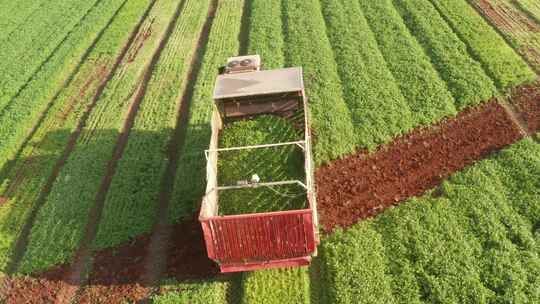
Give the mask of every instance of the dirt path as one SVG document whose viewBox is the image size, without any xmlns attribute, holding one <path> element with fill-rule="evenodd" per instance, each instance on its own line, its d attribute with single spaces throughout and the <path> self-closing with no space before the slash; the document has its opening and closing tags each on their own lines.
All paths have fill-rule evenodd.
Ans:
<svg viewBox="0 0 540 304">
<path fill-rule="evenodd" d="M 360 153 L 335 162 L 318 170 L 316 174 L 318 189 L 318 209 L 322 226 L 327 233 L 338 226 L 347 227 L 362 219 L 376 215 L 387 208 L 398 204 L 413 196 L 421 195 L 426 191 L 437 186 L 450 175 L 482 159 L 491 153 L 519 140 L 523 135 L 503 107 L 499 104 L 493 101 L 482 106 L 464 111 L 455 118 L 449 119 L 428 129 L 417 130 L 381 148 L 374 154 Z"/>
<path fill-rule="evenodd" d="M 525 86 L 520 86 L 513 91 L 513 99 L 511 103 L 513 107 L 518 114 L 523 124 L 525 129 L 531 136 L 540 130 L 540 80 L 537 83 Z"/>
</svg>

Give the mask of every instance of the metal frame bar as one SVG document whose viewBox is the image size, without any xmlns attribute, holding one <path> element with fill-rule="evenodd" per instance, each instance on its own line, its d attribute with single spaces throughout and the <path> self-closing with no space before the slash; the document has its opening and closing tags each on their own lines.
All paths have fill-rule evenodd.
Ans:
<svg viewBox="0 0 540 304">
<path fill-rule="evenodd" d="M 206 159 L 208 160 L 208 154 L 212 152 L 234 151 L 241 150 L 256 149 L 273 147 L 291 145 L 296 145 L 300 147 L 303 151 L 305 149 L 306 141 L 304 140 L 298 140 L 298 141 L 279 143 L 270 144 L 254 145 L 249 146 L 233 147 L 226 148 L 210 149 L 206 149 L 205 152 Z"/>
<path fill-rule="evenodd" d="M 235 189 L 250 188 L 254 188 L 266 186 L 266 187 L 279 186 L 284 185 L 297 184 L 304 188 L 304 189 L 308 190 L 307 186 L 302 182 L 298 180 L 291 180 L 287 181 L 270 182 L 254 183 L 250 183 L 243 185 L 217 186 L 219 187 L 212 189 L 219 190 L 228 190 Z"/>
</svg>

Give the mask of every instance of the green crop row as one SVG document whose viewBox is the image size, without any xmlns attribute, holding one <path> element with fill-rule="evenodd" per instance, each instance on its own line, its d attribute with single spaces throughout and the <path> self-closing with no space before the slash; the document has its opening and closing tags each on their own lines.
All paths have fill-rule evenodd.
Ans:
<svg viewBox="0 0 540 304">
<path fill-rule="evenodd" d="M 540 26 L 540 4 L 538 1 L 534 0 L 521 0 L 519 1 L 513 1 L 513 3 L 519 7 L 525 12 L 529 14 L 533 18 L 534 18 L 538 25 Z"/>
<path fill-rule="evenodd" d="M 62 44 L 71 32 L 80 28 L 84 18 L 98 4 L 97 0 L 87 1 L 80 0 L 76 1 L 48 2 L 33 14 L 27 22 L 17 27 L 13 34 L 3 41 L 0 50 L 0 70 L 2 74 L 0 81 L 0 115 L 6 115 L 2 112 L 5 107 L 16 95 L 19 90 L 25 85 L 60 44 Z"/>
<path fill-rule="evenodd" d="M 477 0 L 468 1 L 488 20 L 489 20 L 494 27 L 498 29 L 516 51 L 525 58 L 538 74 L 540 71 L 540 32 L 536 29 L 540 24 L 535 24 L 535 20 L 531 19 L 526 12 L 520 10 L 514 5 L 524 5 L 525 1 L 501 0 L 493 0 L 488 2 Z"/>
<path fill-rule="evenodd" d="M 251 6 L 248 48 L 250 54 L 260 54 L 264 69 L 272 69 L 284 67 L 285 58 L 284 57 L 284 47 L 285 49 L 283 34 L 282 13 L 281 1 L 253 0 Z"/>
<path fill-rule="evenodd" d="M 8 37 L 19 27 L 26 22 L 32 19 L 32 15 L 44 5 L 46 1 L 44 0 L 38 0 L 36 1 L 3 1 L 0 5 L 0 29 L 3 29 L 0 32 L 0 43 L 3 43 L 4 39 Z"/>
<path fill-rule="evenodd" d="M 377 145 L 388 142 L 394 137 L 412 129 L 412 116 L 411 111 L 384 59 L 379 50 L 377 43 L 361 10 L 357 0 L 341 0 L 339 1 L 322 1 L 322 10 L 326 21 L 328 37 L 333 46 L 340 76 L 343 83 L 344 96 L 352 116 L 356 138 L 356 145 L 373 150 Z"/>
<path fill-rule="evenodd" d="M 131 131 L 133 135 L 129 139 L 110 186 L 105 203 L 95 242 L 96 247 L 100 248 L 112 246 L 126 241 L 130 238 L 150 230 L 155 220 L 161 181 L 167 165 L 167 146 L 171 138 L 176 122 L 180 99 L 184 92 L 192 59 L 196 52 L 197 41 L 207 15 L 210 1 L 187 0 L 171 35 L 154 69 L 143 100 Z M 137 136 L 140 134 L 153 134 L 153 136 Z"/>
<path fill-rule="evenodd" d="M 239 49 L 239 43 L 238 39 L 244 4 L 244 0 L 232 0 L 230 1 L 219 1 L 200 68 L 197 77 L 190 106 L 190 110 L 184 142 L 179 152 L 178 167 L 176 173 L 174 187 L 169 210 L 169 220 L 174 223 L 192 215 L 200 206 L 200 202 L 204 193 L 206 165 L 204 150 L 208 149 L 211 133 L 210 122 L 212 111 L 212 99 L 213 89 L 218 68 L 226 63 L 227 57 L 236 56 Z"/>
<path fill-rule="evenodd" d="M 258 303 L 279 304 L 283 303 L 310 304 L 310 285 L 308 268 L 304 267 L 297 268 L 274 269 L 249 272 L 245 272 L 243 276 L 242 287 L 242 299 L 241 303 L 245 304 Z"/>
<path fill-rule="evenodd" d="M 218 178 L 219 184 L 225 186 L 234 185 L 241 180 L 248 181 L 256 173 L 259 177 L 261 182 L 269 182 L 295 180 L 304 180 L 304 160 L 300 148 L 295 145 L 289 145 L 262 149 L 253 149 L 238 151 L 224 151 L 219 154 L 218 163 Z M 219 214 L 226 215 L 302 209 L 307 208 L 305 190 L 299 185 L 288 185 L 276 187 L 261 187 L 219 191 Z M 225 126 L 221 133 L 219 140 L 219 147 L 225 148 L 288 142 L 292 142 L 302 139 L 302 134 L 290 122 L 283 118 L 268 115 L 264 115 L 252 120 L 235 122 Z"/>
<path fill-rule="evenodd" d="M 103 26 L 112 18 L 111 23 L 103 33 L 93 50 L 89 54 L 88 59 L 82 63 L 73 79 L 60 93 L 54 101 L 53 105 L 28 142 L 23 148 L 11 171 L 3 170 L 1 177 L 0 195 L 8 199 L 0 210 L 0 272 L 4 272 L 13 250 L 13 245 L 36 202 L 58 159 L 68 143 L 71 133 L 76 127 L 87 106 L 91 103 L 97 89 L 111 69 L 115 59 L 115 53 L 119 53 L 129 34 L 130 30 L 142 14 L 144 2 L 131 1 L 122 6 L 123 0 L 105 1 L 95 13 L 94 19 L 89 19 L 90 24 L 97 26 Z M 113 15 L 119 9 L 117 17 Z"/>
<path fill-rule="evenodd" d="M 412 122 L 414 127 L 421 125 L 427 125 L 437 122 L 444 117 L 456 114 L 453 97 L 448 90 L 445 83 L 440 77 L 422 48 L 409 31 L 394 7 L 391 0 L 371 1 L 361 0 L 360 6 L 367 21 L 378 43 L 378 48 L 382 54 L 386 63 L 411 110 Z M 374 62 L 372 69 L 377 69 L 377 65 L 383 64 Z M 379 103 L 379 99 L 369 98 L 375 102 Z M 384 91 L 384 87 L 379 89 Z"/>
<path fill-rule="evenodd" d="M 428 0 L 394 0 L 395 6 L 409 29 L 415 36 L 432 60 L 441 77 L 447 84 L 456 101 L 456 109 L 461 110 L 469 106 L 475 105 L 487 100 L 496 95 L 497 91 L 493 82 L 485 73 L 480 63 L 470 57 L 466 46 L 453 31 Z"/>
<path fill-rule="evenodd" d="M 4 167 L 8 161 L 12 159 L 47 106 L 54 97 L 62 88 L 84 58 L 86 52 L 95 41 L 103 27 L 105 27 L 116 9 L 109 9 L 115 5 L 117 9 L 125 1 L 109 3 L 101 1 L 85 17 L 78 26 L 73 29 L 63 42 L 41 67 L 38 71 L 6 108 L 0 111 L 0 168 Z M 102 48 L 102 53 L 106 54 L 113 52 Z"/>
<path fill-rule="evenodd" d="M 51 266 L 70 261 L 79 245 L 89 219 L 90 210 L 95 204 L 99 189 L 109 165 L 112 156 L 120 133 L 124 131 L 125 120 L 142 84 L 144 76 L 154 55 L 158 48 L 163 35 L 178 6 L 178 1 L 164 1 L 158 0 L 151 9 L 138 35 L 116 73 L 108 83 L 98 103 L 91 113 L 74 147 L 53 186 L 44 204 L 38 213 L 30 235 L 26 252 L 21 263 L 20 272 L 28 273 L 46 269 Z M 137 137 L 152 137 L 156 134 L 146 132 L 142 133 L 134 131 L 130 136 Z"/>
<path fill-rule="evenodd" d="M 229 295 L 231 287 L 231 283 L 226 281 L 206 281 L 184 282 L 166 281 L 161 288 L 159 294 L 152 297 L 152 303 L 157 304 L 221 304 L 228 303 Z"/>
<path fill-rule="evenodd" d="M 285 65 L 290 66 L 302 66 L 305 86 L 310 105 L 314 136 L 314 157 L 317 163 L 323 162 L 340 157 L 355 150 L 357 136 L 354 127 L 350 112 L 344 99 L 343 93 L 332 48 L 327 38 L 324 20 L 322 16 L 319 1 L 313 0 L 300 1 L 284 0 L 282 6 L 284 24 L 285 54 Z M 266 46 L 267 52 L 272 52 L 270 46 Z M 255 41 L 259 37 L 252 37 L 250 41 Z"/>
<path fill-rule="evenodd" d="M 483 66 L 486 72 L 492 79 L 501 91 L 506 92 L 513 87 L 525 82 L 531 82 L 536 79 L 536 75 L 529 67 L 512 49 L 496 31 L 490 26 L 483 19 L 465 0 L 431 0 L 432 4 L 437 8 L 440 13 L 448 22 L 456 33 L 467 45 L 471 53 Z"/>
<path fill-rule="evenodd" d="M 505 150 L 457 174 L 444 183 L 436 195 L 427 194 L 423 197 L 412 199 L 400 206 L 389 210 L 372 220 L 362 222 L 345 231 L 340 231 L 324 239 L 320 247 L 323 283 L 327 288 L 323 295 L 328 303 L 445 303 L 535 303 L 539 301 L 540 267 L 538 224 L 540 217 L 540 188 L 538 184 L 540 173 L 540 146 L 528 138 Z"/>
</svg>

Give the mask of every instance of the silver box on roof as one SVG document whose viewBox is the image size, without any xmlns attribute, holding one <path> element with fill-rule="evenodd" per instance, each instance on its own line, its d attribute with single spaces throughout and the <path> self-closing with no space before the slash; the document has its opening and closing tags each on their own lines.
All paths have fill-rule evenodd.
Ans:
<svg viewBox="0 0 540 304">
<path fill-rule="evenodd" d="M 232 74 L 223 74 L 218 76 L 215 84 L 214 95 L 213 97 L 215 100 L 238 97 L 262 95 L 291 92 L 299 92 L 303 90 L 304 86 L 302 76 L 302 67 L 287 68 Z"/>
</svg>

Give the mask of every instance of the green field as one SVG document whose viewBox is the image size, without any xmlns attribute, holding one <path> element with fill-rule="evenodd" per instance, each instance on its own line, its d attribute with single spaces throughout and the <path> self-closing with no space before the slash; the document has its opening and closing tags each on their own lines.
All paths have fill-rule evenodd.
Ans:
<svg viewBox="0 0 540 304">
<path fill-rule="evenodd" d="M 61 265 L 85 270 L 71 282 L 76 288 L 84 287 L 89 276 L 107 265 L 93 265 L 93 258 L 104 250 L 146 239 L 150 243 L 136 262 L 146 261 L 140 277 L 156 275 L 151 284 L 142 284 L 151 291 L 145 297 L 159 303 L 540 303 L 540 144 L 531 134 L 521 134 L 525 138 L 453 174 L 439 186 L 348 228 L 324 235 L 310 267 L 266 270 L 185 280 L 169 276 L 167 256 L 182 255 L 161 242 L 176 238 L 176 228 L 196 217 L 206 187 L 205 153 L 210 141 L 213 91 L 218 69 L 233 55 L 261 54 L 264 69 L 301 66 L 308 99 L 316 167 L 333 166 L 334 161 L 349 157 L 353 160 L 380 153 L 396 140 L 422 129 L 426 132 L 491 100 L 505 104 L 516 87 L 534 83 L 540 70 L 540 5 L 534 0 L 117 0 L 0 1 L 0 273 L 8 280 L 27 274 L 29 279 L 46 279 L 38 274 Z M 219 185 L 233 185 L 257 173 L 262 182 L 305 178 L 302 150 L 295 145 L 243 151 L 220 152 L 218 175 Z M 219 216 L 306 208 L 306 195 L 299 185 L 275 188 L 259 187 L 219 192 Z M 256 119 L 231 123 L 220 132 L 220 148 L 302 140 L 304 134 L 284 119 L 273 116 L 261 116 Z M 25 289 L 24 284 L 11 284 L 31 300 L 39 288 Z M 8 290 L 0 287 L 0 302 L 10 303 Z M 513 124 L 523 124 L 521 114 L 512 112 Z M 89 257 L 71 264 L 87 248 Z M 182 251 L 202 244 L 181 244 Z M 410 142 L 411 149 L 424 149 Z M 118 288 L 129 294 L 130 287 Z"/>
</svg>

